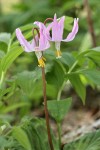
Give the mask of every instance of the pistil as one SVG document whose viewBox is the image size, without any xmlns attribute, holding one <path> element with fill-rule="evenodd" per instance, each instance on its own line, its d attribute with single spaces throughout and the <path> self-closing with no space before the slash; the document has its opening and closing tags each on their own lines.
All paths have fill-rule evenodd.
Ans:
<svg viewBox="0 0 100 150">
<path fill-rule="evenodd" d="M 60 50 L 57 50 L 56 53 L 57 58 L 56 56 L 57 60 L 59 57 L 60 59 L 62 54 Z"/>
</svg>

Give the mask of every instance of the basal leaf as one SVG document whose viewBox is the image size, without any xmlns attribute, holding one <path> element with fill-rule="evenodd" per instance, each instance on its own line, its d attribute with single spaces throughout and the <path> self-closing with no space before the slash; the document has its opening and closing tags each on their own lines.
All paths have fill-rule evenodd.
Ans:
<svg viewBox="0 0 100 150">
<path fill-rule="evenodd" d="M 20 85 L 20 87 L 27 95 L 31 95 L 33 91 L 33 89 L 35 85 L 36 76 L 36 72 L 32 72 L 31 70 L 31 72 L 27 71 L 24 71 L 22 72 L 18 74 L 17 74 L 16 78 L 16 82 L 19 87 Z"/>
<path fill-rule="evenodd" d="M 43 119 L 34 118 L 30 120 L 30 119 L 25 120 L 21 126 L 17 127 L 15 127 L 13 131 L 13 135 L 17 140 L 20 144 L 22 146 L 26 149 L 29 150 L 50 150 L 50 145 L 49 147 L 47 132 L 45 123 Z M 54 144 L 54 148 L 55 150 L 59 150 L 58 146 L 58 142 L 56 140 L 52 132 L 51 132 L 53 143 Z M 17 131 L 18 128 L 18 133 Z"/>
<path fill-rule="evenodd" d="M 67 98 L 67 99 L 56 101 L 58 100 L 52 100 L 47 102 L 48 104 L 48 109 L 50 114 L 57 122 L 61 122 L 62 121 L 69 110 L 71 106 L 72 99 L 71 98 Z"/>
<path fill-rule="evenodd" d="M 17 48 L 13 49 L 6 54 L 3 58 L 0 65 L 0 75 L 2 72 L 6 72 L 6 71 L 12 63 L 23 51 L 21 47 L 15 47 Z"/>
<path fill-rule="evenodd" d="M 13 111 L 18 108 L 28 106 L 30 106 L 30 103 L 26 102 L 21 102 L 17 104 L 16 103 L 7 107 L 5 107 L 1 108 L 0 112 L 3 113 L 7 113 Z"/>
<path fill-rule="evenodd" d="M 12 133 L 13 131 L 13 136 L 21 145 L 22 146 L 26 149 L 24 150 L 33 150 L 30 143 L 29 139 L 26 133 L 22 128 L 18 127 L 14 127 Z"/>
<path fill-rule="evenodd" d="M 8 147 L 12 146 L 12 144 L 13 142 L 9 140 L 7 140 L 4 136 L 0 136 L 0 150 L 3 150 L 7 148 Z"/>
</svg>

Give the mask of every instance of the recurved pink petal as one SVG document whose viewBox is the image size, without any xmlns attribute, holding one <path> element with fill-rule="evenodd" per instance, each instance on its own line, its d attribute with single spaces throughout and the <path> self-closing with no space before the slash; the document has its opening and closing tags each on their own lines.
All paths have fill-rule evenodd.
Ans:
<svg viewBox="0 0 100 150">
<path fill-rule="evenodd" d="M 40 28 L 44 28 L 45 26 L 42 22 L 36 21 L 32 24 L 34 24 L 38 26 Z"/>
<path fill-rule="evenodd" d="M 43 51 L 49 48 L 50 46 L 49 42 L 45 35 L 44 36 L 43 31 L 44 30 L 40 29 L 40 33 L 39 44 L 39 50 L 42 51 Z"/>
<path fill-rule="evenodd" d="M 50 23 L 46 28 L 45 32 L 46 30 L 46 38 L 50 41 L 52 41 L 52 37 L 50 35 L 50 30 L 52 29 L 53 23 Z"/>
<path fill-rule="evenodd" d="M 24 51 L 29 52 L 35 51 L 34 50 L 33 44 L 31 45 L 24 37 L 20 29 L 18 27 L 16 30 L 16 35 L 19 42 L 22 47 L 23 47 Z"/>
<path fill-rule="evenodd" d="M 43 51 L 49 48 L 50 46 L 48 39 L 49 37 L 49 32 L 47 32 L 47 28 L 46 27 L 43 23 L 37 21 L 33 23 L 36 24 L 39 28 L 40 32 L 39 45 L 39 50 L 42 51 Z"/>
<path fill-rule="evenodd" d="M 56 14 L 55 13 L 53 22 L 52 25 L 53 23 L 52 28 L 52 41 L 59 41 L 60 39 L 59 40 L 58 30 L 59 26 L 57 20 Z"/>
<path fill-rule="evenodd" d="M 65 16 L 61 17 L 61 18 L 58 24 L 59 24 L 59 28 L 58 30 L 59 38 L 60 36 L 62 40 L 63 38 L 63 34 L 64 26 Z"/>
<path fill-rule="evenodd" d="M 52 24 L 53 24 L 52 27 L 52 41 L 54 41 L 58 42 L 62 41 L 63 31 L 64 25 L 64 21 L 65 17 L 64 16 L 59 20 L 61 21 L 57 21 L 56 14 L 54 16 L 54 20 Z"/>
<path fill-rule="evenodd" d="M 68 35 L 66 39 L 62 40 L 62 41 L 67 42 L 72 41 L 75 37 L 78 31 L 78 27 L 79 29 L 78 24 L 78 19 L 79 21 L 78 17 L 77 20 L 75 17 L 74 22 L 74 24 L 72 30 Z"/>
<path fill-rule="evenodd" d="M 32 40 L 30 44 L 31 44 L 31 47 L 34 47 L 34 51 L 35 51 L 35 47 L 38 47 L 39 45 L 39 39 L 38 35 L 36 35 L 33 40 Z"/>
<path fill-rule="evenodd" d="M 35 21 L 34 24 L 35 24 L 41 29 L 43 29 L 43 33 L 48 40 L 51 40 L 50 34 L 51 24 L 47 25 L 49 26 L 47 27 L 41 22 Z"/>
</svg>

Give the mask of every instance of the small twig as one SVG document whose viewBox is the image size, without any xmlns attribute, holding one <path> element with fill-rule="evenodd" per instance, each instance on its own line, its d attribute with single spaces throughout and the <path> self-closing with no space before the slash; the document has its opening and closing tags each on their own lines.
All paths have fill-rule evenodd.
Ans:
<svg viewBox="0 0 100 150">
<path fill-rule="evenodd" d="M 87 13 L 87 19 L 89 30 L 89 31 L 91 35 L 93 46 L 94 47 L 96 47 L 96 38 L 94 30 L 93 23 L 91 15 L 91 11 L 88 0 L 84 0 L 84 5 L 86 9 Z"/>
<path fill-rule="evenodd" d="M 42 76 L 43 84 L 43 88 L 44 102 L 44 107 L 46 122 L 48 135 L 48 139 L 50 146 L 51 150 L 54 150 L 51 136 L 50 129 L 49 116 L 47 107 L 47 103 L 46 92 L 46 82 L 45 75 L 45 71 L 44 67 L 40 68 L 42 69 Z"/>
</svg>

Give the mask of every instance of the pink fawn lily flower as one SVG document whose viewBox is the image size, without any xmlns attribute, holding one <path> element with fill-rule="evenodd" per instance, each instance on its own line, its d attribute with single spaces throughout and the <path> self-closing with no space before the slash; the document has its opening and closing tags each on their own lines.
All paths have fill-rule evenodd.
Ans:
<svg viewBox="0 0 100 150">
<path fill-rule="evenodd" d="M 44 27 L 44 33 L 46 37 L 49 41 L 51 41 L 55 42 L 55 46 L 57 51 L 57 58 L 60 58 L 61 56 L 60 48 L 61 42 L 61 41 L 65 42 L 69 42 L 73 40 L 75 37 L 78 31 L 78 19 L 79 21 L 78 17 L 77 20 L 75 17 L 74 22 L 74 24 L 72 30 L 65 39 L 63 39 L 63 35 L 64 25 L 65 16 L 61 17 L 58 22 L 57 18 L 55 13 L 54 17 L 53 22 L 48 25 L 48 27 Z M 44 24 L 40 22 L 36 21 L 38 22 L 33 23 L 36 24 L 40 29 L 41 24 L 43 26 Z M 52 36 L 51 38 L 49 31 L 50 33 L 51 28 L 52 30 Z"/>
<path fill-rule="evenodd" d="M 43 33 L 44 28 L 41 26 L 40 27 L 39 37 L 37 34 L 31 42 L 28 42 L 24 37 L 20 29 L 18 27 L 16 30 L 16 35 L 18 40 L 20 44 L 23 48 L 25 52 L 32 52 L 34 51 L 37 57 L 39 65 L 39 67 L 44 67 L 45 65 L 44 60 L 45 62 L 45 58 L 42 56 L 42 52 L 49 48 L 50 46 L 49 42 L 48 41 Z"/>
<path fill-rule="evenodd" d="M 63 37 L 64 23 L 65 17 L 64 16 L 59 19 L 61 20 L 58 21 L 55 13 L 53 21 L 47 28 L 47 30 L 51 30 L 49 29 L 52 28 L 52 37 L 50 37 L 50 40 L 54 42 L 55 42 L 55 46 L 57 51 L 57 58 L 60 58 L 61 56 L 60 47 L 61 41 L 65 42 L 69 42 L 73 40 L 75 37 L 78 31 L 78 19 L 79 21 L 78 17 L 77 20 L 75 17 L 74 22 L 74 24 L 72 30 L 64 40 Z"/>
</svg>

